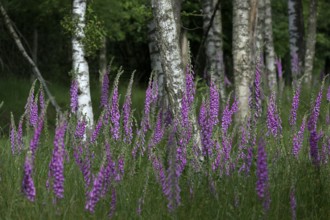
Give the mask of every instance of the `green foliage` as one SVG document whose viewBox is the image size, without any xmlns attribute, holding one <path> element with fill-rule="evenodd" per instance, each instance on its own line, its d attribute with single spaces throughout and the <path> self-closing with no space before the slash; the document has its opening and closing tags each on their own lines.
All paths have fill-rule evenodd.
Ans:
<svg viewBox="0 0 330 220">
<path fill-rule="evenodd" d="M 86 22 L 85 26 L 83 30 L 85 35 L 84 38 L 78 38 L 78 40 L 81 40 L 84 46 L 85 54 L 88 57 L 92 57 L 96 55 L 96 53 L 103 45 L 102 43 L 105 36 L 106 36 L 103 22 L 99 19 L 90 5 L 87 6 L 86 17 Z M 78 31 L 80 32 L 78 25 L 78 18 L 71 15 L 66 15 L 61 22 L 61 24 L 66 33 L 72 36 L 77 35 Z"/>
<path fill-rule="evenodd" d="M 145 41 L 147 31 L 146 27 L 147 21 L 151 19 L 151 8 L 147 4 L 148 1 L 144 0 L 134 0 L 136 1 L 128 0 L 119 1 L 115 0 L 104 0 L 102 1 L 94 1 L 92 6 L 95 12 L 104 23 L 105 29 L 108 37 L 110 41 L 123 41 L 129 35 L 134 36 L 137 43 L 138 42 Z"/>
</svg>

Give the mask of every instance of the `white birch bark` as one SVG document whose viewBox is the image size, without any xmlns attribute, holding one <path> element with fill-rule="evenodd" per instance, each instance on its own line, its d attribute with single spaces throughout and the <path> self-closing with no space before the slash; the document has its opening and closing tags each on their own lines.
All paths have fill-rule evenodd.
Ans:
<svg viewBox="0 0 330 220">
<path fill-rule="evenodd" d="M 204 33 L 207 34 L 205 44 L 206 64 L 206 68 L 207 72 L 210 76 L 211 81 L 216 84 L 220 92 L 221 100 L 225 102 L 226 98 L 226 93 L 225 89 L 224 76 L 225 75 L 224 70 L 223 51 L 222 30 L 221 15 L 221 11 L 220 4 L 218 4 L 218 0 L 203 0 L 203 25 Z M 211 18 L 214 12 L 215 13 L 213 22 L 211 24 Z M 208 33 L 206 33 L 210 25 L 211 25 Z"/>
<path fill-rule="evenodd" d="M 308 32 L 306 44 L 305 61 L 304 66 L 305 64 L 304 71 L 304 75 L 305 75 L 304 79 L 307 84 L 311 85 L 312 78 L 313 64 L 314 57 L 315 53 L 316 33 L 317 19 L 317 0 L 310 0 L 309 14 L 308 21 Z"/>
<path fill-rule="evenodd" d="M 73 52 L 72 56 L 73 60 L 73 69 L 75 72 L 75 76 L 78 83 L 78 111 L 77 115 L 79 120 L 85 119 L 88 123 L 88 127 L 91 128 L 94 122 L 93 119 L 93 114 L 91 98 L 90 92 L 89 71 L 88 63 L 85 58 L 85 54 L 84 47 L 82 40 L 85 36 L 84 32 L 85 22 L 86 4 L 86 0 L 73 0 L 73 16 L 77 21 L 77 25 L 75 33 L 72 39 L 72 48 Z"/>
<path fill-rule="evenodd" d="M 256 32 L 256 46 L 257 54 L 262 54 L 264 50 L 263 51 L 264 45 L 264 27 L 265 21 L 264 23 L 265 17 L 265 0 L 259 0 L 258 3 L 258 20 Z"/>
<path fill-rule="evenodd" d="M 160 52 L 158 45 L 156 28 L 156 24 L 154 19 L 152 19 L 148 25 L 148 35 L 149 41 L 148 45 L 149 49 L 151 63 L 151 67 L 152 71 L 156 74 L 157 78 L 158 88 L 159 102 L 158 104 L 163 106 L 165 105 L 164 101 L 165 101 L 164 72 L 162 66 Z"/>
<path fill-rule="evenodd" d="M 265 2 L 265 15 L 264 24 L 265 22 L 264 29 L 265 50 L 265 53 L 266 71 L 268 78 L 268 85 L 271 92 L 276 92 L 277 90 L 277 79 L 276 75 L 275 56 L 274 45 L 273 40 L 272 19 L 271 5 L 271 1 L 269 0 L 264 0 Z"/>
<path fill-rule="evenodd" d="M 249 113 L 249 104 L 250 88 L 251 80 L 253 75 L 251 67 L 251 37 L 252 35 L 249 30 L 250 20 L 249 12 L 250 8 L 249 0 L 233 0 L 233 59 L 235 82 L 235 95 L 238 100 L 239 104 L 239 109 L 237 117 L 238 122 L 243 122 L 246 118 Z"/>
<path fill-rule="evenodd" d="M 290 49 L 291 65 L 291 69 L 292 73 L 298 72 L 298 74 L 302 71 L 304 55 L 304 27 L 302 11 L 302 4 L 301 0 L 288 0 L 288 7 L 289 29 L 289 39 Z M 295 68 L 296 62 L 298 65 L 298 70 L 296 70 L 296 66 Z"/>
<path fill-rule="evenodd" d="M 174 15 L 173 5 L 171 0 L 155 0 L 152 5 L 154 17 L 156 21 L 157 26 L 158 38 L 158 45 L 160 50 L 162 67 L 165 73 L 165 88 L 168 98 L 171 109 L 175 117 L 180 117 L 182 95 L 185 87 L 185 77 L 183 73 L 183 69 L 182 62 L 181 53 L 179 45 L 179 39 L 177 27 Z"/>
</svg>

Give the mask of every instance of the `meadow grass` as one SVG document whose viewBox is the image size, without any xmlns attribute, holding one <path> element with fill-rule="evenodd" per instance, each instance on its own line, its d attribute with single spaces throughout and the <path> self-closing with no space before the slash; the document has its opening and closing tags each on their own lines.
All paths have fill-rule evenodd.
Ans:
<svg viewBox="0 0 330 220">
<path fill-rule="evenodd" d="M 251 169 L 248 174 L 240 173 L 235 169 L 227 176 L 224 171 L 211 171 L 211 161 L 205 160 L 200 163 L 201 169 L 195 169 L 193 164 L 192 141 L 187 145 L 187 164 L 180 176 L 179 181 L 181 201 L 179 206 L 171 212 L 168 208 L 168 200 L 157 177 L 158 173 L 154 168 L 147 154 L 139 154 L 135 159 L 130 155 L 135 144 L 127 144 L 123 141 L 108 140 L 106 136 L 99 138 L 97 142 L 90 146 L 93 153 L 93 163 L 91 172 L 96 176 L 99 171 L 104 155 L 105 142 L 109 141 L 114 159 L 123 154 L 125 158 L 125 173 L 121 181 L 112 183 L 116 191 L 117 199 L 114 219 L 292 219 L 292 209 L 290 205 L 290 194 L 294 188 L 297 205 L 296 214 L 298 219 L 327 219 L 330 214 L 330 189 L 329 162 L 318 166 L 313 165 L 309 155 L 309 134 L 305 131 L 303 145 L 297 160 L 292 155 L 292 136 L 297 129 L 288 124 L 293 94 L 291 88 L 286 88 L 281 98 L 277 101 L 283 127 L 280 137 L 274 137 L 266 135 L 267 131 L 267 95 L 263 101 L 263 113 L 255 128 L 257 140 L 261 137 L 265 139 L 268 165 L 270 206 L 269 210 L 265 210 L 262 199 L 256 194 L 257 146 L 253 146 L 254 154 Z M 97 203 L 94 214 L 89 213 L 85 208 L 86 199 L 83 174 L 74 160 L 73 152 L 75 143 L 68 133 L 65 140 L 65 147 L 67 151 L 64 162 L 65 171 L 64 198 L 60 199 L 56 198 L 50 189 L 45 188 L 53 149 L 54 130 L 51 126 L 43 130 L 36 155 L 33 172 L 33 178 L 37 194 L 34 202 L 28 201 L 22 191 L 23 165 L 33 132 L 31 128 L 25 133 L 24 141 L 26 148 L 18 154 L 12 156 L 10 140 L 4 134 L 0 140 L 0 207 L 1 219 L 107 219 L 111 204 L 111 193 L 109 193 Z M 19 88 L 4 99 L 5 103 L 2 113 L 10 109 L 17 110 L 16 114 L 23 113 L 29 87 L 21 81 L 8 83 L 7 89 Z M 303 89 L 298 113 L 297 128 L 301 123 L 304 115 L 309 115 L 319 87 L 316 87 L 312 92 Z M 161 142 L 156 146 L 154 153 L 164 162 L 165 169 L 169 169 L 171 159 L 169 154 L 168 138 L 166 134 Z M 325 118 L 329 110 L 329 105 L 323 97 L 318 124 L 318 130 L 323 130 L 324 134 L 321 144 L 326 144 L 326 138 L 330 134 L 330 130 L 325 122 Z M 145 94 L 142 89 L 134 89 L 132 100 L 139 123 L 143 118 L 143 102 Z M 61 86 L 52 87 L 59 103 L 69 109 L 69 97 L 68 90 Z M 232 138 L 232 157 L 236 158 L 240 140 L 239 127 L 231 125 L 229 132 Z M 154 131 L 155 117 L 150 115 L 151 128 L 146 135 L 146 147 L 150 142 Z M 215 128 L 213 138 L 220 140 L 220 128 Z M 120 86 L 120 94 L 124 94 L 126 90 L 125 86 Z M 94 108 L 98 108 L 99 100 L 95 97 Z M 0 87 L 2 92 L 6 91 L 4 82 Z M 140 203 L 141 214 L 136 213 Z M 99 96 L 98 89 L 91 93 Z M 124 95 L 122 95 L 120 106 L 122 106 Z M 204 94 L 199 94 L 199 101 Z M 207 91 L 203 88 L 198 91 Z M 50 112 L 51 117 L 55 113 Z M 134 141 L 139 138 L 135 136 Z"/>
</svg>

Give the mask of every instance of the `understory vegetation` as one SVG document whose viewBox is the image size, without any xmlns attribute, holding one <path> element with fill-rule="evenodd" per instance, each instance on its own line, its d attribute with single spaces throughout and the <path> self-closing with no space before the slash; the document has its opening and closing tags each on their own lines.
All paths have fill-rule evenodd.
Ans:
<svg viewBox="0 0 330 220">
<path fill-rule="evenodd" d="M 157 85 L 152 76 L 145 94 L 144 109 L 133 110 L 143 102 L 141 98 L 131 99 L 138 90 L 133 85 L 133 76 L 127 87 L 121 88 L 118 74 L 109 93 L 109 75 L 105 74 L 98 103 L 92 103 L 100 108 L 97 119 L 91 128 L 86 121 L 77 121 L 75 115 L 77 108 L 77 91 L 74 80 L 70 90 L 71 102 L 67 104 L 68 112 L 56 116 L 55 129 L 50 126 L 47 117 L 47 103 L 37 81 L 32 86 L 20 118 L 12 115 L 8 138 L 4 134 L 0 142 L 0 209 L 3 219 L 105 219 L 111 217 L 115 219 L 288 219 L 326 219 L 330 214 L 329 208 L 330 202 L 329 158 L 330 152 L 329 108 L 330 94 L 325 77 L 322 83 L 314 86 L 311 92 L 303 87 L 298 80 L 278 94 L 268 94 L 261 81 L 261 74 L 257 71 L 250 101 L 250 113 L 244 124 L 234 123 L 237 106 L 237 100 L 232 94 L 228 100 L 222 101 L 217 88 L 212 84 L 208 86 L 193 78 L 192 71 L 186 73 L 186 89 L 182 99 L 180 115 L 173 116 L 171 108 L 160 108 Z"/>
</svg>

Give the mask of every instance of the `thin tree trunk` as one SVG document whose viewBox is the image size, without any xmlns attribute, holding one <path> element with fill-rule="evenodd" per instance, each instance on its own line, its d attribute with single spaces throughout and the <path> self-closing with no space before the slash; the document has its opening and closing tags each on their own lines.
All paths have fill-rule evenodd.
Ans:
<svg viewBox="0 0 330 220">
<path fill-rule="evenodd" d="M 249 114 L 249 103 L 250 89 L 251 81 L 253 76 L 251 55 L 253 54 L 252 45 L 252 38 L 254 35 L 253 31 L 256 23 L 254 14 L 256 14 L 255 10 L 251 10 L 249 14 L 250 8 L 250 0 L 234 0 L 233 3 L 233 59 L 235 82 L 235 94 L 239 104 L 239 109 L 237 117 L 237 122 L 243 122 Z"/>
<path fill-rule="evenodd" d="M 107 53 L 106 55 L 107 49 L 107 41 L 106 37 L 104 37 L 102 43 L 102 47 L 100 48 L 99 59 L 99 64 L 100 80 L 101 84 L 103 79 L 104 74 L 106 74 L 107 68 Z"/>
<path fill-rule="evenodd" d="M 164 107 L 166 106 L 165 99 L 166 101 L 165 93 L 165 89 L 164 85 L 165 85 L 164 81 L 164 77 L 165 75 L 162 66 L 160 52 L 158 45 L 158 44 L 155 19 L 152 19 L 148 25 L 149 50 L 151 63 L 151 67 L 152 71 L 156 74 L 157 78 L 158 88 L 158 96 L 159 94 L 158 104 Z"/>
<path fill-rule="evenodd" d="M 73 15 L 76 20 L 77 18 L 77 26 L 74 35 L 72 39 L 72 46 L 73 52 L 72 56 L 73 60 L 73 69 L 75 72 L 75 77 L 78 83 L 78 116 L 77 114 L 79 120 L 86 120 L 90 129 L 93 125 L 94 121 L 93 120 L 93 114 L 91 98 L 90 92 L 89 71 L 88 63 L 85 58 L 84 46 L 82 40 L 85 36 L 84 32 L 85 22 L 86 4 L 86 0 L 73 0 Z"/>
<path fill-rule="evenodd" d="M 277 90 L 277 81 L 275 63 L 275 54 L 273 40 L 272 19 L 271 5 L 271 1 L 269 0 L 265 0 L 265 18 L 264 23 L 265 23 L 264 27 L 265 51 L 266 71 L 268 78 L 268 85 L 271 92 L 276 92 Z"/>
<path fill-rule="evenodd" d="M 309 14 L 308 23 L 308 32 L 306 44 L 305 61 L 304 76 L 305 74 L 305 83 L 309 84 L 309 86 L 311 86 L 312 76 L 313 67 L 313 63 L 315 52 L 316 35 L 317 17 L 317 0 L 310 0 Z"/>
<path fill-rule="evenodd" d="M 265 0 L 259 0 L 258 3 L 258 19 L 256 33 L 256 48 L 257 54 L 263 54 L 264 48 L 264 43 L 265 45 L 264 38 L 264 31 L 265 21 L 264 23 L 265 17 Z"/>
<path fill-rule="evenodd" d="M 288 0 L 289 28 L 289 41 L 290 45 L 291 67 L 291 71 L 293 75 L 295 79 L 297 74 L 298 76 L 302 70 L 303 66 L 304 54 L 304 23 L 302 7 L 302 1 L 300 0 Z"/>
<path fill-rule="evenodd" d="M 185 78 L 183 72 L 181 53 L 179 45 L 179 39 L 178 32 L 173 9 L 172 0 L 154 0 L 153 3 L 153 11 L 154 17 L 156 21 L 158 34 L 158 45 L 160 49 L 162 67 L 165 73 L 165 89 L 167 93 L 170 106 L 173 113 L 175 117 L 180 117 L 182 95 L 185 87 Z"/>
<path fill-rule="evenodd" d="M 219 89 L 222 101 L 225 102 L 226 98 L 225 86 L 224 79 L 224 72 L 223 49 L 222 34 L 221 11 L 220 4 L 217 4 L 219 0 L 203 0 L 203 12 L 204 16 L 203 24 L 204 34 L 207 34 L 205 44 L 206 64 L 206 68 L 207 72 L 210 76 L 211 81 L 216 84 Z M 215 11 L 214 19 L 211 24 L 211 17 Z M 209 25 L 212 25 L 208 33 L 206 33 L 208 29 Z"/>
<path fill-rule="evenodd" d="M 51 103 L 54 107 L 56 111 L 56 112 L 60 113 L 61 110 L 55 99 L 50 92 L 47 86 L 45 81 L 42 76 L 38 68 L 31 57 L 29 56 L 24 47 L 21 41 L 13 27 L 12 23 L 0 1 L 0 7 L 1 13 L 4 18 L 6 27 L 7 27 L 15 42 L 19 50 L 22 54 L 23 56 L 28 62 L 31 66 L 34 73 L 37 77 L 44 89 Z"/>
</svg>

